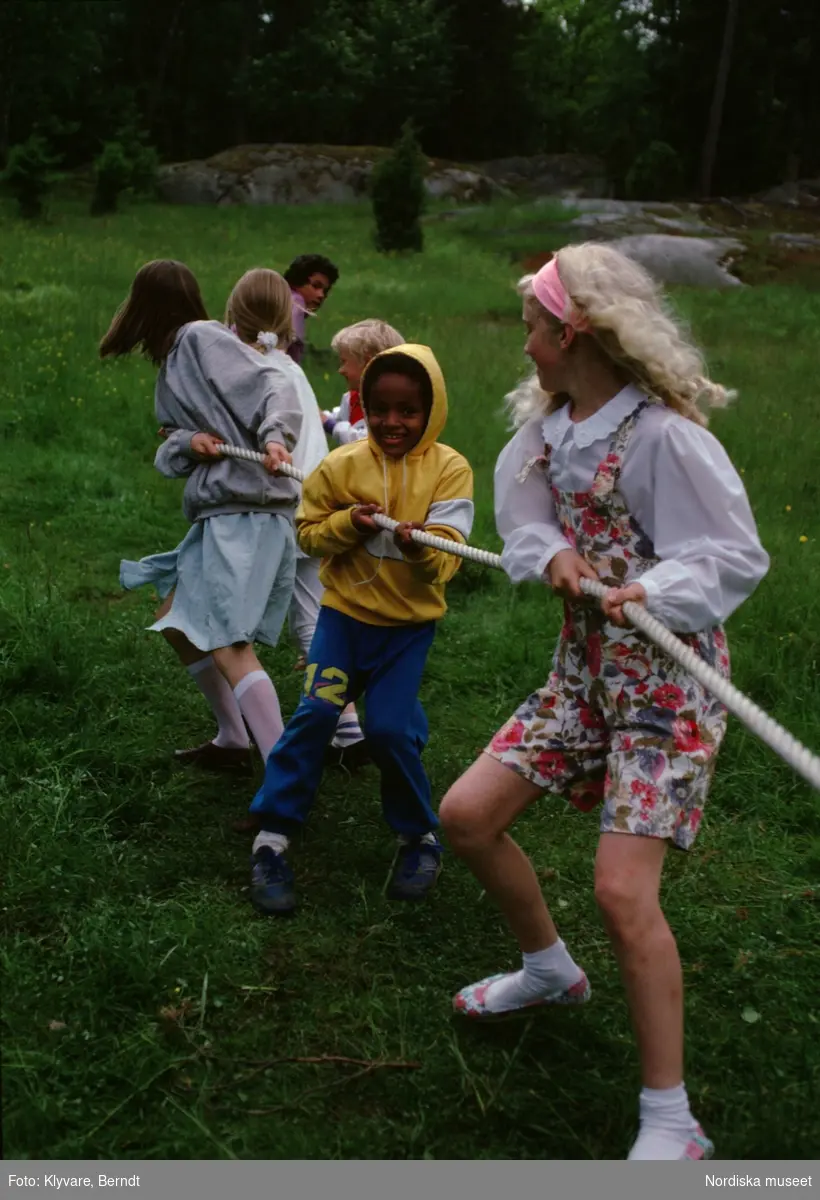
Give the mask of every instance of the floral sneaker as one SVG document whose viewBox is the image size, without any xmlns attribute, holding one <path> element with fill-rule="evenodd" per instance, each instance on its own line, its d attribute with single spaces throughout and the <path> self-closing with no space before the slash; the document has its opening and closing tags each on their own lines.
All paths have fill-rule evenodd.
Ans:
<svg viewBox="0 0 820 1200">
<path fill-rule="evenodd" d="M 682 1156 L 681 1160 L 707 1160 L 713 1157 L 715 1146 L 706 1136 L 700 1124 L 698 1124 L 690 1139 Z"/>
<path fill-rule="evenodd" d="M 470 1018 L 487 1021 L 513 1018 L 528 1015 L 534 1010 L 559 1005 L 579 1005 L 587 1002 L 592 994 L 587 976 L 583 972 L 578 982 L 562 992 L 528 1001 L 517 1007 L 496 1012 L 486 1008 L 486 996 L 491 985 L 501 980 L 509 978 L 509 974 L 498 974 L 484 979 L 463 989 L 454 997 L 453 1008 L 456 1013 Z"/>
<path fill-rule="evenodd" d="M 649 1127 L 643 1127 L 628 1156 L 629 1161 L 667 1161 L 706 1160 L 712 1158 L 715 1149 L 713 1144 L 706 1136 L 700 1124 L 696 1124 L 686 1143 L 682 1139 L 680 1133 Z"/>
</svg>

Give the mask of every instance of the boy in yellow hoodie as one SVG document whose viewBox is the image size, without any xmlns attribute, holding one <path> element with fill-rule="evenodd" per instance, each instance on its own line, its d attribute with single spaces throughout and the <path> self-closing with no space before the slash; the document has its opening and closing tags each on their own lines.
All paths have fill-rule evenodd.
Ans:
<svg viewBox="0 0 820 1200">
<path fill-rule="evenodd" d="M 360 384 L 369 437 L 332 451 L 306 480 L 296 520 L 298 542 L 305 552 L 323 559 L 320 578 L 325 590 L 308 661 L 302 700 L 279 741 L 269 755 L 263 784 L 250 808 L 262 827 L 253 845 L 251 899 L 255 907 L 266 914 L 288 914 L 297 907 L 293 875 L 285 856 L 291 834 L 306 821 L 320 782 L 325 752 L 343 708 L 363 694 L 366 702 L 365 734 L 372 757 L 382 773 L 381 796 L 384 816 L 400 843 L 389 889 L 391 899 L 422 899 L 435 884 L 442 867 L 429 781 L 421 761 L 429 727 L 417 694 L 437 622 L 446 612 L 445 585 L 461 565 L 457 557 L 414 543 L 410 533 L 417 527 L 462 544 L 469 538 L 473 520 L 473 475 L 463 456 L 436 441 L 447 420 L 446 390 L 440 367 L 428 347 L 406 344 L 378 354 L 367 367 Z M 394 535 L 378 528 L 371 518 L 381 511 L 401 523 Z"/>
</svg>

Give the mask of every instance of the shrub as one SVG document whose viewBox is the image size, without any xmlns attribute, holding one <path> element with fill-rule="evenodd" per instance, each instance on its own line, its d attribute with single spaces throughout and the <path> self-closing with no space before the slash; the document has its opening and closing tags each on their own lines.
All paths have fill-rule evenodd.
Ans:
<svg viewBox="0 0 820 1200">
<path fill-rule="evenodd" d="M 401 136 L 389 156 L 374 168 L 371 186 L 371 196 L 376 228 L 375 239 L 377 249 L 382 252 L 399 251 L 421 251 L 423 247 L 423 235 L 420 220 L 426 197 L 424 181 L 425 163 L 411 123 L 407 122 L 403 127 Z"/>
<path fill-rule="evenodd" d="M 156 151 L 137 136 L 124 130 L 116 140 L 105 143 L 94 164 L 95 187 L 91 205 L 92 215 L 116 212 L 120 196 L 127 191 L 137 194 L 150 194 L 155 187 L 158 162 Z"/>
<path fill-rule="evenodd" d="M 26 142 L 15 145 L 10 150 L 6 167 L 2 174 L 3 181 L 18 203 L 20 215 L 27 219 L 37 218 L 43 214 L 43 202 L 55 179 L 54 169 L 60 160 L 52 153 L 46 140 L 40 135 L 32 134 Z"/>
<path fill-rule="evenodd" d="M 683 185 L 684 172 L 679 155 L 670 144 L 660 141 L 653 141 L 637 155 L 628 172 L 625 181 L 627 196 L 632 199 L 645 200 L 668 200 L 679 196 Z"/>
<path fill-rule="evenodd" d="M 94 163 L 94 191 L 91 204 L 91 211 L 94 216 L 116 211 L 120 195 L 129 185 L 131 174 L 131 166 L 121 142 L 115 141 L 105 143 L 101 152 Z"/>
</svg>

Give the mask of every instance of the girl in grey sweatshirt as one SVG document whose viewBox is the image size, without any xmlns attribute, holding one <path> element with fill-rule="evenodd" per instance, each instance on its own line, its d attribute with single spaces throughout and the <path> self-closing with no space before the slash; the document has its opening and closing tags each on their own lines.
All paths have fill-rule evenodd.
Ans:
<svg viewBox="0 0 820 1200">
<path fill-rule="evenodd" d="M 298 485 L 275 472 L 281 463 L 288 462 L 301 432 L 302 408 L 291 377 L 275 360 L 261 357 L 218 322 L 208 320 L 195 277 L 184 264 L 159 260 L 142 267 L 100 347 L 101 357 L 124 355 L 138 348 L 159 368 L 155 399 L 156 416 L 166 436 L 156 455 L 155 466 L 165 476 L 186 478 L 182 508 L 192 527 L 175 550 L 121 563 L 120 579 L 126 589 L 152 583 L 164 600 L 150 629 L 162 632 L 209 702 L 218 724 L 217 737 L 203 745 L 176 752 L 177 760 L 217 769 L 246 769 L 249 765 L 249 729 L 264 760 L 283 731 L 277 692 L 252 648 L 256 641 L 275 646 L 290 605 L 296 560 L 293 518 L 298 501 Z M 281 277 L 276 331 L 286 342 L 291 335 L 290 289 Z M 265 453 L 264 466 L 221 457 L 222 441 Z"/>
</svg>

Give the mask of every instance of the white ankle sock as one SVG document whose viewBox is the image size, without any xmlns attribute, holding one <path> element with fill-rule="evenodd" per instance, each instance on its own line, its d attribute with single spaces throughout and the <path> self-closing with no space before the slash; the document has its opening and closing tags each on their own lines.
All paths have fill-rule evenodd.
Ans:
<svg viewBox="0 0 820 1200">
<path fill-rule="evenodd" d="M 530 1001 L 566 991 L 579 981 L 583 973 L 568 952 L 563 941 L 559 940 L 547 949 L 522 955 L 523 969 L 508 975 L 490 986 L 485 997 L 486 1008 L 491 1012 L 502 1012 L 514 1009 Z"/>
<path fill-rule="evenodd" d="M 234 695 L 239 708 L 252 733 L 262 758 L 266 762 L 271 750 L 279 739 L 283 731 L 283 725 L 278 697 L 274 686 L 268 674 L 262 669 L 248 673 L 234 688 Z"/>
<path fill-rule="evenodd" d="M 241 712 L 232 688 L 215 664 L 212 655 L 187 666 L 187 671 L 197 685 L 209 704 L 218 724 L 218 734 L 213 740 L 215 745 L 224 748 L 246 749 L 250 744 Z"/>
<path fill-rule="evenodd" d="M 682 1157 L 697 1127 L 697 1122 L 691 1112 L 685 1085 L 682 1083 L 669 1089 L 651 1089 L 644 1087 L 640 1095 L 640 1132 L 629 1155 L 629 1160 L 676 1160 Z"/>
<path fill-rule="evenodd" d="M 263 831 L 258 833 L 253 843 L 252 852 L 254 854 L 263 846 L 269 846 L 275 853 L 280 854 L 285 852 L 289 845 L 289 839 L 285 835 L 273 832 L 267 832 Z"/>
</svg>

